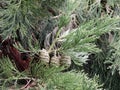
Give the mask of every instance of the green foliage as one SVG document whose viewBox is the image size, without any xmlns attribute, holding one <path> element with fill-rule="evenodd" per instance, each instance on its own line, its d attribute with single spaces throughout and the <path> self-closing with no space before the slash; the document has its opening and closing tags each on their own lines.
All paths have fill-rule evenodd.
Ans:
<svg viewBox="0 0 120 90">
<path fill-rule="evenodd" d="M 115 30 L 115 32 L 111 32 L 110 37 L 109 34 L 106 34 L 102 35 L 100 39 L 96 42 L 99 47 L 100 49 L 101 47 L 102 52 L 100 53 L 96 53 L 94 57 L 93 55 L 91 59 L 92 60 L 94 61 L 90 61 L 93 63 L 90 68 L 91 68 L 90 74 L 92 74 L 89 76 L 93 76 L 95 74 L 99 75 L 100 81 L 101 83 L 105 83 L 104 84 L 103 88 L 106 88 L 106 90 L 119 90 L 120 88 L 118 87 L 120 84 L 119 85 L 120 80 L 119 67 L 120 67 L 119 64 L 119 33 L 118 35 L 119 31 L 120 30 Z M 105 73 L 100 73 L 103 72 Z M 119 26 L 118 27 L 119 29 Z"/>
<path fill-rule="evenodd" d="M 120 4 L 120 1 L 118 0 L 108 0 L 108 4 L 112 6 L 115 6 L 116 4 Z"/>
<path fill-rule="evenodd" d="M 18 49 L 19 51 L 24 52 L 28 52 L 32 54 L 30 55 L 34 55 L 34 54 L 39 52 L 40 50 L 40 42 L 39 44 L 38 40 L 35 40 L 31 37 L 29 37 L 27 44 L 27 48 L 29 48 L 29 50 L 27 50 L 18 42 L 14 44 L 14 47 Z"/>
<path fill-rule="evenodd" d="M 77 73 L 73 72 L 68 72 L 66 73 L 58 73 L 54 75 L 54 77 L 49 80 L 47 84 L 48 84 L 48 87 L 46 87 L 50 90 L 55 90 L 53 89 L 62 90 L 99 90 L 98 87 L 99 87 L 97 83 L 96 84 L 96 79 L 94 78 L 95 79 L 90 79 L 86 76 L 87 75 L 81 72 Z"/>
<path fill-rule="evenodd" d="M 62 27 L 67 25 L 69 23 L 70 19 L 68 15 L 63 15 L 65 16 L 61 16 L 59 19 L 59 20 L 58 24 L 59 28 L 63 28 Z"/>
<path fill-rule="evenodd" d="M 107 41 L 105 42 L 101 42 L 101 47 L 102 45 L 101 49 L 102 47 L 102 52 L 100 53 L 94 54 L 96 55 L 91 58 L 93 61 L 92 60 L 93 65 L 91 65 L 90 69 L 91 67 L 90 75 L 91 77 L 95 74 L 99 75 L 100 83 L 104 83 L 103 89 L 104 88 L 107 90 L 119 90 L 120 88 L 118 87 L 120 84 L 119 85 L 120 80 L 119 69 L 119 62 L 117 58 L 119 53 L 117 53 L 117 51 L 112 47 L 108 45 L 110 44 L 106 43 Z M 103 72 L 105 73 L 100 73 Z M 104 39 L 105 41 L 105 38 Z"/>
<path fill-rule="evenodd" d="M 65 40 L 61 47 L 61 48 L 63 51 L 64 52 L 70 55 L 75 63 L 78 64 L 80 64 L 80 59 L 76 60 L 78 57 L 79 59 L 79 54 L 76 58 L 76 54 L 80 52 L 93 53 L 101 51 L 96 45 L 95 42 L 100 36 L 101 35 L 112 30 L 113 27 L 115 29 L 116 28 L 116 24 L 118 21 L 119 20 L 115 19 L 105 17 L 105 18 L 100 19 L 96 18 L 98 19 L 90 20 L 90 21 L 86 23 L 81 25 L 81 26 L 76 29 L 72 31 L 66 36 L 64 38 Z M 81 59 L 81 62 L 83 62 L 87 60 L 88 59 L 84 60 Z"/>
<path fill-rule="evenodd" d="M 10 62 L 12 61 L 7 57 L 3 57 L 5 58 L 0 59 L 0 89 L 2 90 L 6 90 L 6 88 L 7 88 L 11 85 L 15 85 L 16 89 L 17 87 L 17 82 L 19 79 L 23 79 L 27 77 L 25 77 L 26 75 L 26 73 L 25 72 L 21 72 L 21 73 L 18 71 L 13 63 L 14 62 Z"/>
<path fill-rule="evenodd" d="M 69 55 L 73 58 L 72 59 L 76 65 L 81 65 L 87 61 L 90 54 L 96 54 L 91 58 L 92 62 L 92 66 L 88 69 L 92 69 L 88 75 L 92 77 L 97 74 L 99 77 L 98 83 L 99 82 L 104 84 L 103 88 L 105 88 L 108 90 L 119 90 L 120 82 L 120 59 L 119 61 L 120 53 L 119 46 L 120 42 L 119 37 L 119 25 L 115 23 L 119 23 L 119 18 L 115 18 L 114 15 L 119 16 L 119 0 L 107 0 L 107 5 L 111 7 L 103 6 L 100 0 L 7 0 L 1 1 L 7 4 L 4 8 L 0 8 L 0 35 L 5 39 L 12 36 L 14 38 L 18 37 L 17 31 L 19 31 L 21 42 L 15 45 L 16 48 L 23 52 L 30 52 L 32 57 L 37 53 L 38 53 L 41 48 L 40 45 L 44 41 L 44 37 L 46 37 L 41 35 L 47 35 L 47 33 L 51 31 L 56 24 L 59 29 L 55 39 L 52 43 L 50 49 L 52 49 L 56 43 L 59 38 L 62 39 L 59 36 L 62 28 L 68 25 L 70 21 L 70 14 L 77 14 L 77 18 L 80 22 L 78 28 L 71 30 L 68 35 L 63 38 L 63 43 L 59 50 L 59 51 Z M 78 73 L 74 72 L 67 72 L 61 73 L 62 68 L 50 66 L 41 62 L 32 62 L 31 60 L 30 70 L 23 72 L 19 72 L 16 68 L 13 62 L 10 61 L 9 58 L 2 58 L 0 61 L 0 87 L 4 90 L 6 86 L 9 82 L 13 84 L 17 87 L 18 85 L 16 82 L 20 79 L 29 79 L 34 81 L 38 80 L 37 84 L 40 89 L 42 88 L 45 90 L 47 89 L 52 90 L 56 89 L 59 90 L 97 90 L 99 85 L 97 83 L 94 79 L 89 79 L 85 73 L 81 72 Z M 106 33 L 111 32 L 112 30 L 116 35 L 117 40 L 114 40 L 112 43 L 108 42 L 108 38 Z M 112 13 L 104 12 L 110 9 L 114 12 Z M 42 24 L 38 25 L 39 21 L 47 21 Z M 38 40 L 33 39 L 33 33 L 35 34 Z M 55 14 L 54 15 L 47 9 L 53 10 Z M 58 19 L 52 16 L 61 15 Z M 43 83 L 47 88 L 42 87 L 41 83 Z M 52 22 L 52 18 L 55 19 L 55 22 L 51 23 Z M 36 30 L 40 27 L 37 26 L 44 27 L 39 29 L 41 30 Z M 24 45 L 28 48 L 29 49 L 25 50 Z M 40 36 L 40 40 L 38 42 L 39 38 Z M 55 23 L 55 25 L 52 24 Z"/>
<path fill-rule="evenodd" d="M 5 90 L 11 87 L 11 85 L 15 85 L 15 89 L 17 89 L 21 86 L 17 83 L 18 80 L 25 79 L 32 80 L 37 83 L 38 86 L 36 86 L 40 89 L 44 89 L 42 90 L 47 89 L 52 90 L 54 89 L 61 90 L 65 89 L 63 90 L 100 90 L 97 88 L 101 87 L 97 84 L 97 78 L 91 79 L 88 78 L 87 75 L 82 72 L 77 73 L 75 72 L 69 72 L 65 73 L 59 72 L 63 69 L 61 68 L 50 66 L 48 66 L 43 63 L 40 62 L 36 63 L 30 63 L 32 64 L 31 67 L 30 71 L 25 72 L 21 72 L 17 71 L 11 62 L 8 58 L 4 58 L 2 59 L 1 60 L 0 64 L 2 68 L 1 69 L 1 76 L 4 78 L 0 78 L 0 81 L 0 82 L 4 83 L 2 84 L 0 83 L 1 85 L 0 86 L 1 90 Z M 5 75 L 4 74 L 9 76 L 7 77 L 2 76 L 3 75 Z M 44 87 L 41 85 L 42 83 L 44 86 Z M 9 68 L 7 67 L 10 66 Z"/>
<path fill-rule="evenodd" d="M 34 28 L 35 30 L 35 27 L 34 27 L 38 21 L 39 20 L 44 17 L 46 17 L 50 16 L 48 11 L 46 10 L 48 9 L 43 8 L 42 4 L 43 2 L 48 3 L 48 1 L 30 0 L 29 1 L 23 0 L 12 0 L 14 1 L 8 0 L 6 0 L 3 2 L 7 4 L 6 9 L 1 9 L 0 20 L 1 25 L 1 29 L 0 32 L 4 39 L 5 39 L 10 36 L 15 37 L 17 37 L 16 33 L 17 29 L 20 33 L 22 39 L 26 37 L 30 34 L 30 28 Z M 54 3 L 58 3 L 56 0 Z M 52 3 L 51 0 L 50 2 Z M 47 13 L 49 14 L 46 14 Z"/>
<path fill-rule="evenodd" d="M 50 65 L 43 63 L 45 62 L 39 61 L 36 63 L 33 62 L 35 61 L 31 62 L 30 69 L 30 75 L 32 75 L 32 77 L 39 79 L 43 82 L 45 82 L 50 79 L 50 78 L 54 76 L 54 74 L 60 72 L 63 68 L 64 67 L 60 67 L 48 66 Z"/>
<path fill-rule="evenodd" d="M 110 64 L 109 67 L 106 67 L 111 70 L 112 75 L 116 73 L 116 70 L 120 75 L 120 63 L 119 59 L 120 55 L 120 47 L 119 46 L 120 42 L 119 35 L 119 31 L 117 32 L 113 32 L 115 33 L 113 37 L 112 41 L 109 46 L 110 49 L 108 53 L 108 56 L 106 57 L 105 64 Z"/>
<path fill-rule="evenodd" d="M 0 61 L 0 65 L 2 73 L 0 74 L 3 75 L 8 75 L 5 77 L 9 77 L 13 76 L 13 72 L 15 75 L 15 73 L 19 73 L 18 72 L 16 69 L 13 65 L 13 63 L 8 59 L 10 58 L 2 58 Z"/>
<path fill-rule="evenodd" d="M 73 0 L 66 0 L 64 4 L 63 3 L 63 7 L 61 7 L 61 10 L 64 11 L 65 14 L 70 15 L 72 14 L 70 13 L 74 13 L 74 12 L 78 7 L 80 5 L 80 1 L 82 0 L 79 1 Z"/>
<path fill-rule="evenodd" d="M 32 15 L 29 13 L 31 11 L 27 11 L 29 10 L 27 9 L 31 7 L 28 7 L 28 4 L 31 2 L 27 2 L 23 0 L 21 0 L 17 2 L 13 1 L 14 2 L 10 1 L 6 1 L 5 3 L 7 3 L 7 9 L 3 9 L 2 12 L 3 15 L 1 17 L 2 26 L 1 30 L 1 34 L 4 38 L 5 39 L 7 37 L 12 36 L 16 37 L 16 31 L 18 30 L 22 31 L 21 32 L 22 37 L 21 35 L 22 39 L 26 34 L 29 26 L 31 26 L 31 24 L 28 18 L 30 17 L 27 17 Z"/>
</svg>

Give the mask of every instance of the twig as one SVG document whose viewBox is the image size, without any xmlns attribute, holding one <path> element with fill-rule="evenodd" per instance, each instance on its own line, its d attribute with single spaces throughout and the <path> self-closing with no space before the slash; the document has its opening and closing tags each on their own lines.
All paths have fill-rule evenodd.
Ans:
<svg viewBox="0 0 120 90">
<path fill-rule="evenodd" d="M 53 19 L 58 19 L 64 14 L 60 14 L 58 15 L 50 18 Z"/>
<path fill-rule="evenodd" d="M 27 80 L 27 84 L 21 88 L 19 89 L 24 89 L 28 87 L 31 81 L 30 79 L 28 82 Z"/>
</svg>

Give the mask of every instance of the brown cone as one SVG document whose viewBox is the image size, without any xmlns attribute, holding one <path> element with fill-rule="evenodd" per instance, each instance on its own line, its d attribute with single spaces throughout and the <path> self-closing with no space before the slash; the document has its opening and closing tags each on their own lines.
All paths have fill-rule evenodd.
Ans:
<svg viewBox="0 0 120 90">
<path fill-rule="evenodd" d="M 64 56 L 66 55 L 62 56 L 61 57 L 60 62 L 61 66 L 64 66 L 65 68 L 69 68 L 71 64 L 71 57 L 69 56 Z"/>
<path fill-rule="evenodd" d="M 49 52 L 48 54 L 47 50 L 43 49 L 40 51 L 39 57 L 40 55 L 40 60 L 44 63 L 49 64 L 50 57 L 49 56 Z"/>
</svg>

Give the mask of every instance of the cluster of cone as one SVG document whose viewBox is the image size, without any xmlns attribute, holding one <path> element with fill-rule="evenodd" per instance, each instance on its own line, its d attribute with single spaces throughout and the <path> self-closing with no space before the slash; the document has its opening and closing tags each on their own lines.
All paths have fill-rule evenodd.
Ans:
<svg viewBox="0 0 120 90">
<path fill-rule="evenodd" d="M 13 42 L 13 40 L 9 38 L 4 41 L 3 42 L 1 36 L 0 38 L 0 58 L 4 57 L 2 56 L 7 56 L 15 62 L 16 66 L 19 71 L 23 71 L 29 68 L 29 65 L 32 58 L 29 54 L 25 53 L 22 53 L 13 46 L 13 44 L 16 42 Z M 50 65 L 59 66 L 57 67 L 62 66 L 64 66 L 66 68 L 70 67 L 71 63 L 71 59 L 70 56 L 62 55 L 57 55 L 55 50 L 54 52 L 55 53 L 51 56 L 49 52 L 45 49 L 41 49 L 43 50 L 40 50 L 39 54 L 38 57 L 39 55 L 39 60 L 40 60 L 46 64 Z"/>
<path fill-rule="evenodd" d="M 57 55 L 55 50 L 54 53 L 51 57 L 48 51 L 44 49 L 42 49 L 39 54 L 39 58 L 43 63 L 53 66 L 60 67 L 58 66 L 63 66 L 65 68 L 69 68 L 71 64 L 71 57 L 66 55 Z"/>
</svg>

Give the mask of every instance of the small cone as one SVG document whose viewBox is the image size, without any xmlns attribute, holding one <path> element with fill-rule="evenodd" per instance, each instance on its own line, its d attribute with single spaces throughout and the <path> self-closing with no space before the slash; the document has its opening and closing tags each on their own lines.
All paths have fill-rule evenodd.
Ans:
<svg viewBox="0 0 120 90">
<path fill-rule="evenodd" d="M 59 57 L 55 56 L 54 55 L 51 59 L 51 63 L 49 64 L 56 66 L 60 66 L 60 62 Z"/>
<path fill-rule="evenodd" d="M 71 57 L 69 56 L 61 56 L 60 62 L 61 66 L 64 66 L 65 68 L 69 68 L 71 64 Z"/>
<path fill-rule="evenodd" d="M 58 56 L 56 56 L 56 52 L 55 50 L 54 55 L 51 59 L 51 60 L 50 64 L 56 66 L 60 66 L 60 61 Z"/>
<path fill-rule="evenodd" d="M 39 57 L 40 55 L 40 60 L 44 63 L 49 64 L 50 57 L 49 56 L 49 52 L 48 54 L 47 50 L 43 49 L 40 51 Z"/>
</svg>

